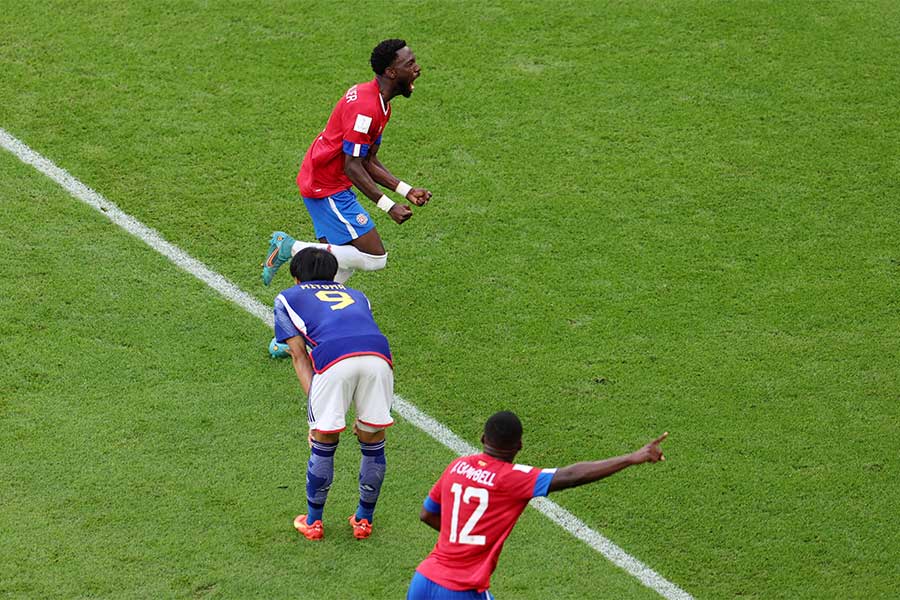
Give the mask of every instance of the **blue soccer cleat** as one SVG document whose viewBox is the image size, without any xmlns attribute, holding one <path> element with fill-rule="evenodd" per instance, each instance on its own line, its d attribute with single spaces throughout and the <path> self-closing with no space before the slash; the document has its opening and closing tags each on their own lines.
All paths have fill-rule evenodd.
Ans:
<svg viewBox="0 0 900 600">
<path fill-rule="evenodd" d="M 289 350 L 289 346 L 284 343 L 278 343 L 276 339 L 273 337 L 269 344 L 268 349 L 269 353 L 272 358 L 285 358 L 290 356 Z"/>
<path fill-rule="evenodd" d="M 295 241 L 291 236 L 281 231 L 277 231 L 272 234 L 270 239 L 268 252 L 266 260 L 262 265 L 262 281 L 267 287 L 271 282 L 281 265 L 291 259 L 291 249 Z"/>
</svg>

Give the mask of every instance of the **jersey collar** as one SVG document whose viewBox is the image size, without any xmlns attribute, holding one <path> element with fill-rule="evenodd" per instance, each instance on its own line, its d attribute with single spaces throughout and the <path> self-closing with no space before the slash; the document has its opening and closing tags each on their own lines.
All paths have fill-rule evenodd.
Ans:
<svg viewBox="0 0 900 600">
<path fill-rule="evenodd" d="M 377 78 L 373 80 L 373 81 L 377 91 L 381 105 L 382 110 L 384 115 L 388 115 L 389 105 L 385 101 L 381 93 Z"/>
</svg>

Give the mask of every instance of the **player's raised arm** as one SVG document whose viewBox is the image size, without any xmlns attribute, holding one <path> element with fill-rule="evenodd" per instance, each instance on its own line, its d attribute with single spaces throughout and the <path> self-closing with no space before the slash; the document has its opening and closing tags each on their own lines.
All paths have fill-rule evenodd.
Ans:
<svg viewBox="0 0 900 600">
<path fill-rule="evenodd" d="M 661 442 L 668 436 L 668 431 L 659 437 L 632 453 L 625 455 L 598 461 L 585 462 L 573 464 L 557 470 L 549 486 L 548 492 L 579 486 L 599 480 L 614 474 L 630 466 L 650 462 L 656 462 L 665 459 L 660 447 Z"/>
</svg>

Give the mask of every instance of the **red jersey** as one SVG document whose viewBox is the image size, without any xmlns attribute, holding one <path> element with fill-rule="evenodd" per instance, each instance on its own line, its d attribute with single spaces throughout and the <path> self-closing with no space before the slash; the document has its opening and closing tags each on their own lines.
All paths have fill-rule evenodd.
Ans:
<svg viewBox="0 0 900 600">
<path fill-rule="evenodd" d="M 344 173 L 344 154 L 362 157 L 367 155 L 372 145 L 380 144 L 382 131 L 390 119 L 391 107 L 381 96 L 377 80 L 355 85 L 348 90 L 335 106 L 324 130 L 318 135 L 309 148 L 303 160 L 296 180 L 302 197 L 309 198 L 323 198 L 350 188 L 352 184 Z"/>
<path fill-rule="evenodd" d="M 431 490 L 425 502 L 425 510 L 441 514 L 441 525 L 437 544 L 427 558 L 417 567 L 417 571 L 432 581 L 446 588 L 458 591 L 475 589 L 480 592 L 487 590 L 504 543 L 531 498 L 546 495 L 556 469 L 542 469 L 505 462 L 482 453 L 457 459 L 451 463 Z"/>
</svg>

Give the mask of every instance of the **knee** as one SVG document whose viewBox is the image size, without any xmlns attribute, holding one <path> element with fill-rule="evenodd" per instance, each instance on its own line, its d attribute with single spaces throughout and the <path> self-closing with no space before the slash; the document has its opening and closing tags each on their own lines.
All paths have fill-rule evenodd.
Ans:
<svg viewBox="0 0 900 600">
<path fill-rule="evenodd" d="M 318 442 L 322 442 L 326 444 L 335 444 L 339 443 L 340 439 L 340 433 L 325 433 L 321 432 L 317 429 L 310 429 L 310 436 L 313 440 Z"/>
<path fill-rule="evenodd" d="M 385 429 L 370 426 L 358 421 L 354 425 L 354 433 L 362 444 L 374 444 L 379 443 L 385 440 Z"/>
</svg>

